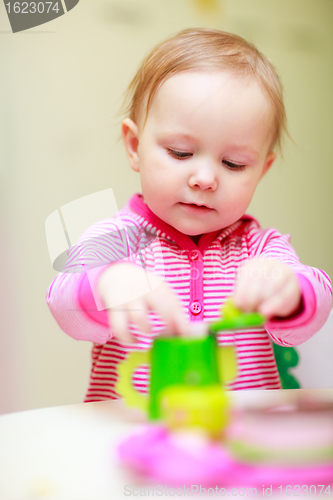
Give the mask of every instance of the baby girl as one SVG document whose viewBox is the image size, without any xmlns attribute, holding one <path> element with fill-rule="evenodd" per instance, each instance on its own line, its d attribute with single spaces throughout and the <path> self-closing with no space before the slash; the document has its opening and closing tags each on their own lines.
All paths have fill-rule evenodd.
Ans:
<svg viewBox="0 0 333 500">
<path fill-rule="evenodd" d="M 258 222 L 246 212 L 259 182 L 272 166 L 286 129 L 286 120 L 280 81 L 272 64 L 255 47 L 236 35 L 209 29 L 188 29 L 161 43 L 148 55 L 129 87 L 130 103 L 121 128 L 124 145 L 131 168 L 140 175 L 142 194 L 136 194 L 114 218 L 100 221 L 85 232 L 78 246 L 70 252 L 66 267 L 54 280 L 47 294 L 48 304 L 60 327 L 74 339 L 93 341 L 91 378 L 85 401 L 94 401 L 120 397 L 115 390 L 118 365 L 134 349 L 149 349 L 155 336 L 161 334 L 190 335 L 193 322 L 210 322 L 220 317 L 221 306 L 232 295 L 237 307 L 245 312 L 256 311 L 268 318 L 265 326 L 217 335 L 218 343 L 231 343 L 235 346 L 238 362 L 238 376 L 230 385 L 231 389 L 277 389 L 281 387 L 273 351 L 273 343 L 288 346 L 298 345 L 312 336 L 326 321 L 332 304 L 330 279 L 323 271 L 301 264 L 289 241 L 275 229 L 261 229 Z M 149 372 L 143 367 L 134 375 L 134 386 L 144 393 L 149 383 Z M 150 286 L 141 294 L 143 274 Z M 79 265 L 81 272 L 68 272 Z"/>
</svg>

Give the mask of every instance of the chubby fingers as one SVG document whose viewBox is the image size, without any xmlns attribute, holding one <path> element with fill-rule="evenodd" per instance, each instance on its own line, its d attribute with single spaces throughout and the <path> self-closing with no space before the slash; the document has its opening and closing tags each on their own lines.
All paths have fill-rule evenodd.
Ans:
<svg viewBox="0 0 333 500">
<path fill-rule="evenodd" d="M 283 263 L 272 259 L 257 258 L 247 262 L 239 270 L 234 294 L 234 298 L 236 306 L 245 312 L 256 311 L 262 314 L 268 318 L 274 316 L 280 316 L 285 317 L 291 314 L 299 306 L 301 297 L 301 290 L 296 276 L 290 267 Z"/>
<path fill-rule="evenodd" d="M 235 303 L 237 307 L 246 312 L 257 311 L 259 312 L 259 306 L 273 294 L 282 286 L 281 279 L 273 279 L 273 275 L 272 262 L 262 259 L 253 259 L 246 262 L 238 271 L 234 296 Z M 280 273 L 276 276 L 280 278 Z"/>
<path fill-rule="evenodd" d="M 108 313 L 109 323 L 112 328 L 113 334 L 115 338 L 124 343 L 134 343 L 135 341 L 129 330 L 128 320 L 128 316 L 127 312 L 125 308 L 118 309 L 112 308 L 114 309 L 108 309 Z"/>
<path fill-rule="evenodd" d="M 150 292 L 137 299 L 127 303 L 122 306 L 108 310 L 109 320 L 115 337 L 126 343 L 132 343 L 137 342 L 135 338 L 130 332 L 130 322 L 134 323 L 142 332 L 151 332 L 151 325 L 148 316 L 150 310 L 158 314 L 166 324 L 165 334 L 186 336 L 189 335 L 189 324 L 184 315 L 179 301 L 177 297 L 174 293 L 165 283 L 162 283 Z"/>
<path fill-rule="evenodd" d="M 300 304 L 301 298 L 301 292 L 296 276 L 295 280 L 291 278 L 286 281 L 282 287 L 277 290 L 274 294 L 265 300 L 261 302 L 258 308 L 258 312 L 259 312 L 268 318 L 275 316 L 283 317 L 287 317 L 297 310 Z"/>
<path fill-rule="evenodd" d="M 147 295 L 147 303 L 150 309 L 154 310 L 158 314 L 159 314 L 166 324 L 166 329 L 165 334 L 185 336 L 190 335 L 190 326 L 183 313 L 179 299 L 171 289 L 163 282 L 155 289 Z"/>
<path fill-rule="evenodd" d="M 148 313 L 146 304 L 144 300 L 137 299 L 123 305 L 108 310 L 109 320 L 115 337 L 121 341 L 127 343 L 134 343 L 137 341 L 130 331 L 130 322 L 134 323 L 138 328 L 144 332 L 148 332 L 152 329 L 148 317 Z"/>
</svg>

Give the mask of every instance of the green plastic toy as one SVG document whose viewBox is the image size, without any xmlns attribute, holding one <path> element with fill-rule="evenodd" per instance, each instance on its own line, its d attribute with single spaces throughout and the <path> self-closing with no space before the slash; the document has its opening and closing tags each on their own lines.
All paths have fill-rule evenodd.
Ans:
<svg viewBox="0 0 333 500">
<path fill-rule="evenodd" d="M 122 395 L 130 406 L 136 406 L 148 412 L 150 419 L 158 419 L 161 415 L 161 398 L 167 388 L 179 386 L 201 388 L 219 385 L 222 387 L 236 377 L 237 371 L 237 363 L 235 351 L 232 346 L 217 346 L 216 333 L 225 330 L 251 327 L 264 324 L 264 317 L 256 313 L 242 314 L 234 305 L 231 299 L 223 306 L 223 319 L 206 325 L 206 333 L 198 337 L 165 337 L 161 336 L 154 339 L 153 346 L 150 351 L 134 352 L 119 366 L 119 378 L 116 387 L 117 392 Z M 132 382 L 132 376 L 136 368 L 143 365 L 150 365 L 151 369 L 150 398 L 145 397 L 134 389 Z"/>
<path fill-rule="evenodd" d="M 265 321 L 265 317 L 257 313 L 244 313 L 237 309 L 232 299 L 228 299 L 223 308 L 223 318 L 220 320 L 209 325 L 209 333 L 215 334 L 222 330 L 237 329 L 246 328 L 250 328 L 254 326 L 259 326 L 264 325 Z"/>
<path fill-rule="evenodd" d="M 207 335 L 199 337 L 165 337 L 161 336 L 154 339 L 151 351 L 133 352 L 119 367 L 119 376 L 116 388 L 118 393 L 124 396 L 129 406 L 136 406 L 147 412 L 150 419 L 154 420 L 161 417 L 161 400 L 163 391 L 168 387 L 177 386 L 201 388 L 218 385 L 221 387 L 234 378 L 237 373 L 237 364 L 235 352 L 233 346 L 218 347 L 215 335 Z M 149 398 L 136 391 L 132 384 L 132 377 L 134 370 L 143 365 L 150 365 L 151 369 Z"/>
<path fill-rule="evenodd" d="M 201 338 L 181 337 L 159 337 L 154 340 L 154 344 L 151 354 L 151 379 L 150 394 L 149 415 L 152 420 L 160 417 L 162 390 L 168 387 L 178 385 L 200 388 L 218 384 L 221 386 L 236 376 L 237 370 L 236 360 L 233 348 L 221 348 L 217 347 L 216 337 L 212 335 L 209 335 Z M 228 369 L 223 365 L 227 363 Z"/>
<path fill-rule="evenodd" d="M 195 401 L 198 396 L 198 391 L 202 391 L 202 398 L 206 398 L 207 404 L 212 408 L 222 404 L 222 400 L 217 404 L 216 387 L 222 388 L 236 377 L 237 371 L 237 363 L 235 349 L 231 346 L 217 346 L 216 334 L 224 330 L 241 329 L 264 325 L 265 317 L 257 313 L 244 313 L 237 309 L 230 298 L 224 305 L 222 313 L 222 319 L 204 326 L 205 334 L 198 337 L 166 337 L 160 336 L 154 339 L 153 346 L 150 351 L 133 352 L 124 362 L 119 365 L 119 376 L 116 388 L 117 392 L 125 398 L 129 406 L 136 406 L 147 412 L 151 420 L 159 419 L 168 414 L 171 421 L 179 413 L 187 411 L 186 422 L 198 422 L 202 417 L 194 416 L 194 412 L 199 412 L 192 403 L 192 413 L 188 414 L 189 408 L 176 408 L 182 398 L 178 394 L 183 394 L 184 401 Z M 299 388 L 299 382 L 288 372 L 289 368 L 297 365 L 298 357 L 296 349 L 282 347 L 274 344 L 274 351 L 283 389 Z M 151 370 L 149 398 L 134 390 L 132 378 L 135 369 L 143 365 L 150 365 Z M 163 397 L 168 407 L 162 411 L 162 401 Z"/>
<path fill-rule="evenodd" d="M 300 385 L 296 378 L 291 374 L 289 372 L 289 368 L 295 367 L 298 364 L 299 358 L 298 354 L 295 348 L 291 347 L 286 347 L 275 344 L 273 344 L 275 358 L 281 381 L 282 389 L 299 389 Z"/>
<path fill-rule="evenodd" d="M 214 323 L 209 326 L 209 331 L 212 333 L 216 333 L 221 330 L 226 329 L 248 328 L 252 326 L 259 326 L 265 324 L 265 318 L 261 315 L 257 313 L 243 313 L 236 308 L 231 298 L 225 304 L 223 311 L 223 318 L 221 321 Z M 277 344 L 273 344 L 275 358 L 279 374 L 281 381 L 282 389 L 296 389 L 300 388 L 300 384 L 296 378 L 289 372 L 289 369 L 297 366 L 299 359 L 298 353 L 295 348 L 281 346 Z"/>
</svg>

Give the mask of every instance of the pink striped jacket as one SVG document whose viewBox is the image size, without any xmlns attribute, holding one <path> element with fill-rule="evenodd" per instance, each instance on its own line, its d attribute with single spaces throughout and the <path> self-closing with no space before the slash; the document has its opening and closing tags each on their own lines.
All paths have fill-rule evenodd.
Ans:
<svg viewBox="0 0 333 500">
<path fill-rule="evenodd" d="M 142 196 L 138 194 L 132 197 L 128 206 L 121 210 L 113 219 L 103 220 L 94 225 L 85 232 L 77 246 L 72 248 L 65 269 L 55 277 L 47 292 L 47 302 L 53 315 L 62 330 L 75 339 L 93 342 L 90 382 L 85 401 L 96 401 L 120 397 L 115 390 L 118 364 L 134 349 L 149 350 L 153 339 L 163 328 L 164 324 L 154 312 L 149 313 L 153 331 L 144 334 L 132 325 L 130 329 L 138 341 L 138 345 L 127 345 L 115 340 L 109 326 L 106 311 L 98 302 L 96 287 L 99 275 L 105 265 L 121 260 L 133 262 L 163 277 L 178 296 L 189 321 L 213 321 L 220 317 L 221 306 L 232 293 L 238 267 L 245 261 L 254 257 L 264 257 L 277 259 L 291 266 L 297 276 L 302 289 L 303 306 L 301 313 L 286 319 L 272 319 L 266 326 L 232 332 L 226 332 L 218 336 L 218 344 L 232 343 L 236 349 L 239 370 L 237 378 L 230 384 L 230 389 L 280 389 L 280 381 L 273 352 L 272 342 L 286 346 L 294 346 L 306 341 L 325 323 L 332 305 L 332 293 L 330 279 L 324 272 L 301 264 L 295 252 L 289 243 L 289 236 L 280 234 L 274 229 L 262 230 L 255 219 L 246 215 L 230 226 L 220 231 L 203 235 L 197 246 L 190 237 L 181 233 L 158 218 L 146 205 Z M 138 391 L 146 392 L 149 381 L 149 371 L 147 365 L 139 368 L 132 379 Z M 91 268 L 94 274 L 92 278 L 88 279 Z"/>
</svg>

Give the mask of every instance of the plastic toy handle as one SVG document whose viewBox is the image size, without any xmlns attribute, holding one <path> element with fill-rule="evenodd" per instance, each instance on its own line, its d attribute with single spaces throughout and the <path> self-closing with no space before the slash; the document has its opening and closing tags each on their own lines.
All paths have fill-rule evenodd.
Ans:
<svg viewBox="0 0 333 500">
<path fill-rule="evenodd" d="M 148 405 L 149 397 L 140 393 L 133 387 L 132 380 L 133 373 L 141 364 L 150 364 L 150 352 L 146 351 L 140 352 L 136 351 L 131 353 L 130 353 L 127 359 L 119 364 L 118 369 L 118 379 L 115 388 L 119 395 L 124 398 L 128 406 L 141 408 L 144 412 L 148 412 Z"/>
</svg>

